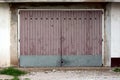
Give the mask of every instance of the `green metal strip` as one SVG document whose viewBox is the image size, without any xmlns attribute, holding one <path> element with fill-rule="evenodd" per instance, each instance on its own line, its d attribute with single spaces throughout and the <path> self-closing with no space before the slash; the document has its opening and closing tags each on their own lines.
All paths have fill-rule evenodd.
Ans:
<svg viewBox="0 0 120 80">
<path fill-rule="evenodd" d="M 102 66 L 102 55 L 80 55 L 74 56 L 76 55 L 72 55 L 68 56 L 62 56 L 63 63 L 62 66 L 78 66 L 89 67 L 93 67 Z"/>
<path fill-rule="evenodd" d="M 50 56 L 20 56 L 20 66 L 23 67 L 57 67 L 61 66 L 61 58 L 60 56 L 56 56 L 52 55 Z M 62 56 L 62 62 L 63 60 L 62 66 L 77 66 L 75 67 L 80 66 L 87 67 L 87 66 L 89 67 L 92 66 L 90 67 L 94 66 L 92 67 L 98 66 L 102 66 L 102 55 L 94 55 L 96 56 L 90 55 L 80 55 L 74 56 L 76 55 L 72 55 L 68 56 Z"/>
<path fill-rule="evenodd" d="M 58 65 L 58 68 L 61 64 L 61 60 L 60 62 L 61 58 L 60 56 L 56 56 L 50 55 L 52 56 L 20 56 L 20 66 L 23 67 L 48 67 L 52 66 L 57 67 Z"/>
</svg>

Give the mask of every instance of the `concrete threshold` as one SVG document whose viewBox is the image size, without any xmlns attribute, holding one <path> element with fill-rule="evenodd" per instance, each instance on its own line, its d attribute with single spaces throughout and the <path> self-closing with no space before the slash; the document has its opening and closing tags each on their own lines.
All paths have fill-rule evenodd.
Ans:
<svg viewBox="0 0 120 80">
<path fill-rule="evenodd" d="M 103 70 L 101 71 L 110 70 L 113 68 L 109 67 L 42 67 L 36 68 L 38 67 L 34 67 L 32 68 L 18 68 L 18 69 L 30 72 L 34 72 L 45 71 L 72 71 L 85 70 L 99 70 L 97 71 L 101 70 L 99 71 Z"/>
</svg>

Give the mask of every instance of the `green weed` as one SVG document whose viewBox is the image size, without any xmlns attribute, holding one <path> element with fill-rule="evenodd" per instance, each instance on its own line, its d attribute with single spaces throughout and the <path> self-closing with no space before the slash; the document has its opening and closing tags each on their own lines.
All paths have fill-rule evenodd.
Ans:
<svg viewBox="0 0 120 80">
<path fill-rule="evenodd" d="M 2 70 L 0 70 L 0 74 L 2 74 L 14 76 L 19 76 L 27 74 L 25 73 L 27 72 L 16 69 L 12 67 L 7 67 L 9 68 L 6 68 Z"/>
<path fill-rule="evenodd" d="M 20 80 L 16 75 L 12 80 Z"/>
<path fill-rule="evenodd" d="M 9 67 L 7 68 L 2 69 L 4 70 L 0 70 L 0 74 L 9 75 L 15 77 L 11 80 L 19 80 L 18 76 L 24 75 L 28 73 L 27 72 L 19 70 L 13 67 Z"/>
<path fill-rule="evenodd" d="M 25 78 L 24 80 L 31 80 L 29 78 Z"/>
<path fill-rule="evenodd" d="M 120 72 L 120 68 L 116 68 L 112 71 L 116 72 Z"/>
</svg>

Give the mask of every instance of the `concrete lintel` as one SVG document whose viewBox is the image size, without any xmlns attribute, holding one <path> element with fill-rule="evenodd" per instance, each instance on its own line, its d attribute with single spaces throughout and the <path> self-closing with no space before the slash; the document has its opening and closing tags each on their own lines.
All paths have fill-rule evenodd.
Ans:
<svg viewBox="0 0 120 80">
<path fill-rule="evenodd" d="M 0 0 L 0 3 L 14 3 L 27 2 L 120 2 L 120 0 Z"/>
</svg>

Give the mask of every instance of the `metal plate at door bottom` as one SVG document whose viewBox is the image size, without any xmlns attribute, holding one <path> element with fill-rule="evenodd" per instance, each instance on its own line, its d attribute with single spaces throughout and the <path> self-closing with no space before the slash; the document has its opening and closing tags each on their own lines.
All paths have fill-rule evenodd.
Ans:
<svg viewBox="0 0 120 80">
<path fill-rule="evenodd" d="M 30 56 L 26 55 L 28 56 L 20 56 L 20 66 L 23 67 L 57 67 L 61 66 L 61 57 L 59 56 L 50 55 L 48 56 L 42 56 L 44 55 L 40 56 L 32 56 L 34 55 Z"/>
<path fill-rule="evenodd" d="M 83 67 L 81 66 L 86 67 L 98 67 L 102 66 L 102 55 L 76 55 L 78 56 L 74 55 L 68 55 L 70 56 L 65 55 L 67 56 L 62 56 L 62 62 L 63 60 L 62 66 L 70 66 L 68 67 L 73 66 L 80 67 L 78 66 Z"/>
</svg>

